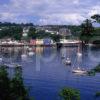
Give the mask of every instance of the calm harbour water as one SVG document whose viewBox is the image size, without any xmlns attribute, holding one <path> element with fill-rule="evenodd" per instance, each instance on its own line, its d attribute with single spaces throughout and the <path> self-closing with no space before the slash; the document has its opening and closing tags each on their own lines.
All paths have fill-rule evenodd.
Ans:
<svg viewBox="0 0 100 100">
<path fill-rule="evenodd" d="M 21 56 L 22 53 L 26 53 L 28 55 L 27 51 L 18 49 L 15 48 L 16 53 L 14 52 L 10 52 L 9 54 L 3 53 L 7 51 L 8 50 L 3 51 L 1 54 L 1 55 L 6 62 L 13 62 L 21 64 L 23 69 L 23 75 L 25 86 L 27 86 L 29 89 L 30 96 L 32 96 L 36 99 L 34 100 L 60 100 L 59 94 L 60 90 L 64 87 L 71 87 L 80 90 L 81 96 L 81 100 L 96 100 L 100 100 L 100 98 L 96 99 L 94 97 L 95 93 L 98 91 L 100 91 L 100 75 L 99 73 L 94 76 L 78 75 L 72 73 L 72 69 L 78 66 L 87 70 L 91 69 L 100 63 L 100 49 L 95 47 L 93 48 L 85 47 L 85 48 L 82 52 L 82 57 L 78 59 L 77 54 L 77 49 L 79 48 L 66 47 L 59 49 L 52 47 L 35 47 L 31 50 L 35 53 L 34 54 L 33 56 L 27 56 L 26 58 L 22 59 Z M 69 57 L 71 58 L 72 64 L 71 66 L 66 65 L 64 62 L 65 62 L 65 60 L 61 58 L 63 54 L 67 57 L 65 58 Z"/>
</svg>

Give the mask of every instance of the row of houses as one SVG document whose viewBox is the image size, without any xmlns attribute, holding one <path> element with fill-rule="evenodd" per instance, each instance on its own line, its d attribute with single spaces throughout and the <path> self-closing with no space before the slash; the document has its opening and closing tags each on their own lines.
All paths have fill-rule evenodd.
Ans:
<svg viewBox="0 0 100 100">
<path fill-rule="evenodd" d="M 49 38 L 44 38 L 46 39 L 34 39 L 30 40 L 30 45 L 47 45 L 45 46 L 51 45 L 55 45 L 54 41 L 53 40 Z"/>
<path fill-rule="evenodd" d="M 36 27 L 36 30 L 39 30 L 37 31 L 42 30 L 46 30 L 44 31 L 52 34 L 59 34 L 63 36 L 71 36 L 72 34 L 71 35 L 71 30 L 67 28 L 63 28 L 65 27 L 57 29 L 53 29 L 53 27 L 47 26 L 40 26 Z"/>
</svg>

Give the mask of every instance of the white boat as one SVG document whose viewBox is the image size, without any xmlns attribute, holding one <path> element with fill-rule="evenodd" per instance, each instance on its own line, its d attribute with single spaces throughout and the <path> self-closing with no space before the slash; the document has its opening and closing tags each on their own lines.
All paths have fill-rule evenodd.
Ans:
<svg viewBox="0 0 100 100">
<path fill-rule="evenodd" d="M 89 44 L 85 44 L 88 46 L 90 47 L 95 45 L 91 43 L 87 43 Z"/>
<path fill-rule="evenodd" d="M 67 65 L 71 65 L 71 61 L 70 57 L 69 53 L 70 55 L 70 49 L 68 47 L 68 56 L 66 60 L 65 61 L 66 66 Z"/>
<path fill-rule="evenodd" d="M 80 68 L 79 65 L 80 67 L 80 63 L 82 60 L 82 53 L 80 51 L 80 47 L 79 45 L 77 55 L 78 59 L 77 57 L 78 63 L 78 67 L 77 68 L 72 70 L 72 72 L 80 75 L 88 73 L 87 72 L 87 71 Z"/>
<path fill-rule="evenodd" d="M 3 64 L 9 68 L 14 68 L 21 67 L 21 65 L 14 63 L 10 63 L 12 64 Z"/>
<path fill-rule="evenodd" d="M 81 57 L 82 55 L 83 54 L 79 52 L 78 51 L 77 56 Z"/>
<path fill-rule="evenodd" d="M 29 56 L 33 56 L 34 54 L 34 52 L 29 52 L 28 54 Z"/>
<path fill-rule="evenodd" d="M 68 65 L 71 65 L 71 61 L 70 58 L 67 58 L 65 62 L 67 66 Z"/>
<path fill-rule="evenodd" d="M 77 56 L 80 57 L 82 56 L 82 53 L 80 51 L 80 46 L 79 44 L 78 49 Z"/>
<path fill-rule="evenodd" d="M 29 51 L 32 51 L 32 48 L 29 48 Z"/>
<path fill-rule="evenodd" d="M 83 70 L 78 67 L 77 69 L 73 69 L 72 72 L 78 74 L 86 74 L 88 72 L 84 70 Z"/>
<path fill-rule="evenodd" d="M 21 56 L 22 60 L 26 60 L 27 59 L 27 55 L 26 54 L 22 54 Z"/>
</svg>

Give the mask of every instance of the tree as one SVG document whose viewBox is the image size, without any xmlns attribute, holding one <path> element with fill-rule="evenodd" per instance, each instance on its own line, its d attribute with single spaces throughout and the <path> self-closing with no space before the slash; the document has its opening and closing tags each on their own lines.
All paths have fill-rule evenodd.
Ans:
<svg viewBox="0 0 100 100">
<path fill-rule="evenodd" d="M 0 100 L 30 100 L 29 95 L 28 97 L 28 93 L 24 85 L 22 77 L 22 69 L 20 67 L 16 67 L 15 72 L 15 74 L 13 78 L 12 79 L 8 77 L 8 74 L 6 69 L 5 66 L 0 66 Z"/>
<path fill-rule="evenodd" d="M 69 88 L 65 87 L 67 88 L 63 88 L 61 92 L 60 90 L 60 95 L 63 100 L 80 100 L 80 95 L 79 91 L 71 88 Z"/>
<path fill-rule="evenodd" d="M 21 100 L 27 100 L 25 99 L 30 100 L 28 98 L 28 94 L 26 89 L 25 88 L 22 77 L 22 71 L 21 67 L 16 67 L 15 72 L 14 78 L 11 80 L 11 91 L 13 95 L 14 98 L 12 99 L 16 100 L 14 99 Z"/>
<path fill-rule="evenodd" d="M 96 14 L 90 17 L 95 20 L 96 20 L 96 22 L 100 23 L 100 14 Z"/>
<path fill-rule="evenodd" d="M 10 85 L 10 80 L 9 80 L 7 72 L 5 66 L 0 66 L 0 100 L 11 100 L 10 91 L 10 86 L 9 83 Z"/>
<path fill-rule="evenodd" d="M 91 20 L 87 19 L 82 23 L 81 27 L 82 29 L 82 35 L 87 35 L 88 36 L 92 34 L 90 33 L 92 33 L 94 28 L 93 28 Z"/>
<path fill-rule="evenodd" d="M 36 29 L 32 27 L 31 26 L 28 33 L 28 37 L 31 38 L 36 38 Z"/>
<path fill-rule="evenodd" d="M 87 19 L 81 24 L 81 31 L 82 29 L 81 33 L 80 38 L 82 41 L 85 41 L 85 43 L 88 43 L 89 39 L 93 38 L 92 37 L 92 34 L 94 30 L 94 26 L 93 28 L 91 20 Z"/>
</svg>

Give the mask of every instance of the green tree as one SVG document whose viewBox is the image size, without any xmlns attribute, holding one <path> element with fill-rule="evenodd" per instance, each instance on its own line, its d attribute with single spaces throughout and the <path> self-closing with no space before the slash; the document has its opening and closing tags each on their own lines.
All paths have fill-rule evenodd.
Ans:
<svg viewBox="0 0 100 100">
<path fill-rule="evenodd" d="M 91 20 L 87 19 L 82 23 L 81 27 L 82 29 L 82 35 L 86 35 L 87 36 L 91 35 L 91 33 L 92 33 L 94 28 L 93 28 Z"/>
<path fill-rule="evenodd" d="M 26 89 L 25 88 L 22 77 L 22 69 L 19 67 L 18 66 L 15 70 L 15 74 L 13 79 L 11 81 L 11 91 L 13 95 L 14 99 L 15 100 L 15 99 L 18 100 L 26 100 L 27 97 L 27 100 L 28 100 L 28 94 Z"/>
<path fill-rule="evenodd" d="M 15 74 L 13 78 L 12 79 L 8 77 L 8 74 L 5 66 L 0 66 L 0 100 L 30 100 L 30 99 L 28 95 L 28 93 L 24 85 L 22 77 L 22 71 L 21 67 L 16 67 L 15 72 Z"/>
<path fill-rule="evenodd" d="M 35 40 L 36 36 L 36 29 L 32 27 L 30 27 L 28 34 L 29 39 L 30 38 L 34 38 Z"/>
<path fill-rule="evenodd" d="M 79 91 L 75 89 L 69 88 L 65 87 L 67 88 L 63 88 L 60 92 L 60 97 L 64 100 L 80 100 L 80 95 Z"/>
<path fill-rule="evenodd" d="M 10 80 L 9 80 L 7 72 L 5 66 L 0 66 L 0 100 L 11 100 L 10 91 L 10 86 L 9 83 L 10 85 Z"/>
<path fill-rule="evenodd" d="M 96 22 L 100 23 L 100 14 L 96 14 L 92 16 L 91 17 L 91 18 L 96 20 Z"/>
<path fill-rule="evenodd" d="M 80 39 L 86 42 L 86 44 L 89 40 L 90 39 L 92 38 L 92 34 L 94 30 L 94 28 L 92 24 L 91 20 L 87 19 L 81 24 L 81 29 L 82 31 L 81 32 Z"/>
</svg>

